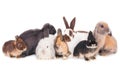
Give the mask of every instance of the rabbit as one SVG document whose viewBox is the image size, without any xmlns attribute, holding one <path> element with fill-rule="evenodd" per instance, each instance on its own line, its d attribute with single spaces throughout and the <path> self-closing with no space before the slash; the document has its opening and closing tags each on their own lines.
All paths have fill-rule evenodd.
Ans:
<svg viewBox="0 0 120 80">
<path fill-rule="evenodd" d="M 43 33 L 44 28 L 45 29 L 49 29 L 49 34 L 50 34 L 54 35 L 56 32 L 56 30 L 54 26 L 48 23 L 45 24 L 45 26 L 44 24 L 42 29 L 34 29 L 28 30 L 24 32 L 21 34 L 20 35 L 21 38 L 23 39 L 27 46 L 27 50 L 23 52 L 20 56 L 20 57 L 24 57 L 35 54 L 35 50 L 38 43 L 40 39 L 44 38 Z"/>
<path fill-rule="evenodd" d="M 80 41 L 74 49 L 73 56 L 78 57 L 84 57 L 84 59 L 88 61 L 88 60 L 93 59 L 95 59 L 96 53 L 95 52 L 97 48 L 97 43 L 91 31 L 90 30 L 87 40 Z"/>
<path fill-rule="evenodd" d="M 58 59 L 58 57 L 63 57 L 63 59 L 65 59 L 71 54 L 68 48 L 67 42 L 71 41 L 70 40 L 70 38 L 66 35 L 62 35 L 62 32 L 60 28 L 59 28 L 57 32 L 57 37 L 56 37 L 54 46 L 55 50 L 55 55 Z"/>
<path fill-rule="evenodd" d="M 43 36 L 45 37 L 40 40 L 39 41 L 35 51 L 37 59 L 54 59 L 55 57 L 54 43 L 55 35 L 53 35 L 49 34 L 49 29 L 45 29 L 43 32 Z"/>
<path fill-rule="evenodd" d="M 67 21 L 65 17 L 63 17 L 64 25 L 65 23 L 66 28 L 64 32 L 64 34 L 65 34 L 70 37 L 71 41 L 67 42 L 70 52 L 72 53 L 70 57 L 74 56 L 73 55 L 74 48 L 79 42 L 83 40 L 87 40 L 88 34 L 88 32 L 86 31 L 74 31 L 75 21 L 76 23 L 76 18 L 74 17 L 70 24 L 70 26 L 69 26 Z"/>
<path fill-rule="evenodd" d="M 98 45 L 96 52 L 97 53 L 99 54 L 99 52 L 103 47 L 105 43 L 106 37 L 109 33 L 110 35 L 110 30 L 108 24 L 105 22 L 102 21 L 97 23 L 95 28 L 94 31 L 94 36 Z"/>
<path fill-rule="evenodd" d="M 18 36 L 16 36 L 16 40 L 10 40 L 4 43 L 3 47 L 3 51 L 5 54 L 6 55 L 11 57 L 15 57 L 18 58 L 22 53 L 23 52 L 27 49 L 27 47 L 23 40 Z"/>
<path fill-rule="evenodd" d="M 106 56 L 117 52 L 117 42 L 115 38 L 113 36 L 111 31 L 110 34 L 107 35 L 105 39 L 105 43 L 102 49 L 100 49 L 99 54 L 102 56 Z"/>
</svg>

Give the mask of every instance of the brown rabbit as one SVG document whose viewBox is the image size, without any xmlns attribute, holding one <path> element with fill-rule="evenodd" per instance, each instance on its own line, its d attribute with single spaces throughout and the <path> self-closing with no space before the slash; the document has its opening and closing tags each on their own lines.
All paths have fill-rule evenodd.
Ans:
<svg viewBox="0 0 120 80">
<path fill-rule="evenodd" d="M 65 43 L 70 41 L 70 38 L 66 35 L 62 35 L 62 33 L 61 29 L 58 29 L 57 36 L 55 40 L 55 45 L 54 45 L 56 53 L 55 52 L 56 57 L 63 57 L 63 59 L 66 59 L 70 54 L 67 43 Z"/>
<path fill-rule="evenodd" d="M 97 44 L 97 48 L 96 53 L 98 53 L 100 49 L 102 49 L 105 43 L 106 37 L 110 32 L 110 30 L 108 24 L 104 22 L 101 22 L 97 23 L 97 24 L 94 31 L 94 36 L 96 40 Z"/>
<path fill-rule="evenodd" d="M 100 55 L 102 56 L 106 56 L 117 52 L 117 43 L 116 39 L 112 36 L 112 33 L 110 33 L 110 34 L 106 36 L 105 43 L 103 47 L 99 52 Z"/>
<path fill-rule="evenodd" d="M 5 54 L 6 55 L 12 57 L 19 57 L 22 53 L 24 51 L 27 49 L 26 45 L 22 39 L 18 36 L 16 36 L 16 40 L 11 40 L 4 43 L 3 47 L 3 51 Z"/>
</svg>

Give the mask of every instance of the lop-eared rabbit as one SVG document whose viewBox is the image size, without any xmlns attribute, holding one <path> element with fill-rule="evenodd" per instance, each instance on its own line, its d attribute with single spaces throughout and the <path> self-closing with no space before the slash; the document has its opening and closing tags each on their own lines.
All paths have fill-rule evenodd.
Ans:
<svg viewBox="0 0 120 80">
<path fill-rule="evenodd" d="M 54 35 L 56 32 L 56 30 L 54 26 L 48 23 L 46 23 L 43 27 L 42 29 L 31 29 L 24 32 L 20 35 L 20 36 L 26 44 L 27 46 L 27 50 L 23 52 L 20 56 L 20 57 L 24 57 L 35 54 L 35 52 L 36 46 L 37 46 L 40 39 L 44 38 L 44 37 L 43 33 L 45 29 L 47 30 L 48 29 L 49 30 L 49 34 L 50 34 Z"/>
</svg>

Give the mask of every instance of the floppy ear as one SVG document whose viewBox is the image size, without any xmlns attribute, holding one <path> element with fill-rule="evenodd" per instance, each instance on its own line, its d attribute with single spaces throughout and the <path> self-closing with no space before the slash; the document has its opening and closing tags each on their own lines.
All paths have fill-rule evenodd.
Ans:
<svg viewBox="0 0 120 80">
<path fill-rule="evenodd" d="M 63 17 L 64 25 L 65 23 L 66 28 L 70 28 L 67 21 L 65 17 Z"/>
<path fill-rule="evenodd" d="M 57 34 L 57 35 L 61 37 L 60 38 L 63 42 L 63 38 L 61 29 L 59 27 Z"/>
<path fill-rule="evenodd" d="M 76 17 L 74 17 L 70 24 L 70 27 L 73 31 L 74 29 L 75 24 L 76 20 Z"/>
<path fill-rule="evenodd" d="M 49 30 L 50 29 L 47 28 L 43 29 L 43 34 L 44 38 L 47 37 L 49 37 Z"/>
<path fill-rule="evenodd" d="M 64 41 L 67 42 L 71 41 L 70 37 L 65 34 L 63 37 Z"/>
<path fill-rule="evenodd" d="M 19 37 L 17 34 L 15 37 L 16 41 Z"/>
</svg>

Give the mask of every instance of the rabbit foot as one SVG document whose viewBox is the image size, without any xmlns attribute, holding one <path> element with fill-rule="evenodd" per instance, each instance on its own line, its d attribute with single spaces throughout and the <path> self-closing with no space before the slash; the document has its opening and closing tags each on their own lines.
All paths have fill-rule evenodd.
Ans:
<svg viewBox="0 0 120 80">
<path fill-rule="evenodd" d="M 92 56 L 91 59 L 94 60 L 97 58 L 94 56 Z"/>
</svg>

